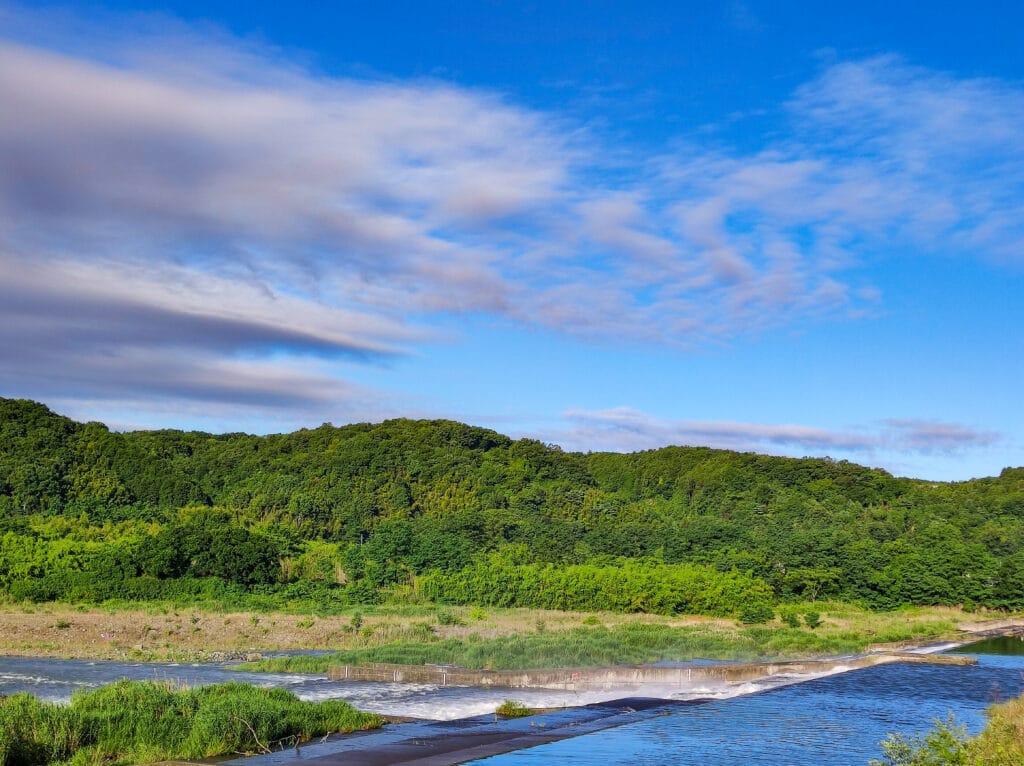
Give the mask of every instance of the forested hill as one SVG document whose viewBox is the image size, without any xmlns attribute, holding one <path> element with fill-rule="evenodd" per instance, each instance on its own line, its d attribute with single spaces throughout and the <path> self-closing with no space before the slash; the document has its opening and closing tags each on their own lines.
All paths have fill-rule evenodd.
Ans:
<svg viewBox="0 0 1024 766">
<path fill-rule="evenodd" d="M 935 483 L 903 479 L 843 461 L 783 458 L 694 447 L 673 447 L 632 454 L 574 453 L 450 421 L 395 420 L 266 436 L 168 431 L 115 433 L 98 423 L 79 424 L 27 400 L 0 399 L 0 589 L 17 598 L 156 596 L 181 588 L 328 588 L 336 599 L 369 600 L 419 593 L 453 601 L 674 611 L 692 604 L 694 588 L 735 588 L 774 600 L 828 596 L 890 606 L 906 603 L 1020 604 L 1024 598 L 1024 469 L 1005 469 L 999 477 L 959 483 Z M 604 604 L 600 594 L 573 603 L 565 591 L 586 591 L 612 577 L 602 588 L 638 591 L 621 603 Z M 655 594 L 654 580 L 672 582 L 681 577 L 674 592 Z"/>
</svg>

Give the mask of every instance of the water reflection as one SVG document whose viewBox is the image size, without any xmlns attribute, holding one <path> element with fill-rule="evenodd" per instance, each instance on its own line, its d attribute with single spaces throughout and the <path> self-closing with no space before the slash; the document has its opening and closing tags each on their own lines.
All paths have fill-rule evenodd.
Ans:
<svg viewBox="0 0 1024 766">
<path fill-rule="evenodd" d="M 1024 656 L 1024 635 L 1017 636 L 1003 636 L 993 637 L 959 647 L 952 651 L 956 653 L 979 655 Z"/>
</svg>

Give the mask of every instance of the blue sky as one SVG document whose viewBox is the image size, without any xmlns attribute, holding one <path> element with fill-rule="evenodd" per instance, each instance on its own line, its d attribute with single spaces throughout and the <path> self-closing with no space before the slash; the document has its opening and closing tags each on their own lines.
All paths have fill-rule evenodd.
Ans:
<svg viewBox="0 0 1024 766">
<path fill-rule="evenodd" d="M 1024 463 L 1021 407 L 1024 231 L 1024 58 L 1020 55 L 1024 10 L 1014 3 L 959 4 L 859 3 L 827 11 L 812 3 L 322 3 L 0 4 L 0 394 L 40 399 L 63 413 L 121 428 L 170 427 L 267 432 L 400 416 L 453 418 L 582 450 L 631 450 L 690 443 L 787 455 L 828 455 L 928 479 L 965 479 Z"/>
</svg>

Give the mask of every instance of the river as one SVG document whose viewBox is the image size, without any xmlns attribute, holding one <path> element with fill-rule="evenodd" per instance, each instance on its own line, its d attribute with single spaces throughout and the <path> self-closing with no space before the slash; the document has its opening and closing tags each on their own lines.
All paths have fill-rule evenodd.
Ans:
<svg viewBox="0 0 1024 766">
<path fill-rule="evenodd" d="M 663 764 L 733 766 L 741 764 L 861 766 L 882 754 L 878 743 L 889 732 L 920 733 L 950 713 L 973 734 L 984 726 L 984 710 L 993 702 L 1024 693 L 1024 641 L 1003 639 L 966 648 L 980 660 L 977 666 L 902 664 L 885 665 L 796 683 L 747 684 L 729 689 L 695 691 L 681 698 L 719 696 L 703 704 L 669 706 L 656 715 L 642 716 L 624 725 L 473 762 L 490 766 L 525 766 L 569 762 L 583 766 Z M 26 690 L 48 700 L 67 700 L 74 689 L 94 687 L 120 678 L 165 679 L 191 685 L 235 680 L 288 688 L 304 699 L 344 698 L 361 708 L 392 715 L 451 720 L 490 712 L 509 695 L 531 706 L 577 705 L 616 697 L 614 692 L 579 695 L 567 692 L 488 690 L 448 687 L 330 682 L 320 676 L 297 674 L 256 674 L 233 672 L 221 665 L 160 665 L 29 658 L 0 658 L 0 695 Z M 364 736 L 362 742 L 379 736 L 393 741 L 403 727 L 391 726 L 389 731 Z M 339 742 L 330 749 L 343 751 L 346 746 Z"/>
</svg>

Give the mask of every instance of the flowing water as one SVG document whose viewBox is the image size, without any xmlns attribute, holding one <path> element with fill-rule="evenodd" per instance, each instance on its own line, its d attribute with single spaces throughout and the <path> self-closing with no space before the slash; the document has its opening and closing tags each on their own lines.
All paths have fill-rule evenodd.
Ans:
<svg viewBox="0 0 1024 766">
<path fill-rule="evenodd" d="M 0 656 L 0 694 L 6 695 L 26 691 L 44 700 L 66 703 L 75 690 L 95 688 L 121 679 L 169 681 L 184 686 L 192 686 L 239 681 L 261 686 L 286 688 L 305 700 L 344 699 L 360 709 L 393 716 L 441 720 L 452 720 L 492 713 L 510 695 L 532 708 L 577 706 L 629 696 L 627 692 L 613 690 L 575 693 L 570 691 L 489 689 L 421 684 L 359 683 L 327 680 L 324 675 L 289 673 L 255 673 L 229 670 L 229 663 L 180 664 L 112 662 Z M 746 685 L 729 690 L 703 689 L 694 692 L 695 696 L 744 693 L 756 687 Z M 656 697 L 660 691 L 667 696 L 671 690 L 652 689 L 647 693 Z"/>
<path fill-rule="evenodd" d="M 699 764 L 703 766 L 737 766 L 741 764 L 863 766 L 882 753 L 878 744 L 889 732 L 920 733 L 951 714 L 973 734 L 984 726 L 984 709 L 994 702 L 1024 693 L 1024 640 L 999 639 L 961 649 L 978 657 L 978 666 L 891 664 L 809 680 L 795 677 L 728 687 L 687 690 L 644 688 L 639 694 L 677 701 L 705 698 L 707 703 L 671 706 L 632 718 L 624 725 L 475 762 L 492 766 L 524 766 L 567 761 L 581 766 L 623 764 Z M 26 690 L 46 700 L 68 700 L 75 689 L 92 688 L 122 678 L 168 680 L 188 685 L 240 681 L 287 688 L 306 700 L 342 698 L 363 709 L 399 716 L 451 720 L 490 713 L 508 696 L 534 707 L 572 706 L 638 694 L 637 690 L 580 694 L 556 691 L 494 690 L 419 685 L 331 682 L 322 676 L 299 674 L 259 674 L 230 671 L 224 664 L 178 665 L 0 657 L 0 695 Z M 403 724 L 365 737 L 391 741 L 403 736 Z M 573 715 L 570 711 L 549 714 L 553 726 L 558 716 Z M 416 724 L 411 728 L 436 727 L 442 724 Z M 545 715 L 531 719 L 543 723 Z"/>
<path fill-rule="evenodd" d="M 756 763 L 774 766 L 863 766 L 883 753 L 878 743 L 890 732 L 920 734 L 950 714 L 972 734 L 984 727 L 984 710 L 994 702 L 1017 696 L 1023 692 L 1024 656 L 977 654 L 980 665 L 968 667 L 900 664 L 883 665 L 742 697 L 686 707 L 665 715 L 563 741 L 473 762 L 488 766 L 528 766 L 568 762 L 578 766 L 625 764 L 640 766 L 669 764 L 711 766 L 736 766 Z"/>
</svg>

